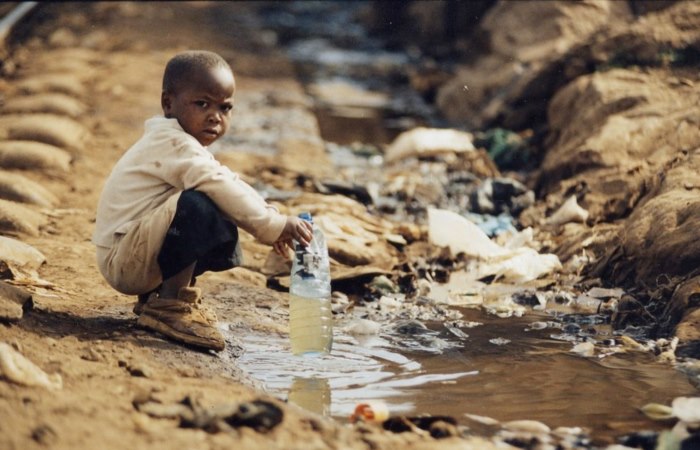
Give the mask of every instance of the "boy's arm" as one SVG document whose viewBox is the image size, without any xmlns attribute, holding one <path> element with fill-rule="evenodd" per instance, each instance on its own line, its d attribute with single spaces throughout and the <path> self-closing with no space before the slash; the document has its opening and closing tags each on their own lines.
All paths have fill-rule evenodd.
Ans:
<svg viewBox="0 0 700 450">
<path fill-rule="evenodd" d="M 165 169 L 166 181 L 181 189 L 195 189 L 207 195 L 221 210 L 234 223 L 254 236 L 263 243 L 272 244 L 281 236 L 287 221 L 287 217 L 279 213 L 275 207 L 269 204 L 248 184 L 241 179 L 238 175 L 219 163 L 209 152 L 203 153 L 195 150 L 186 152 L 184 156 L 171 159 Z"/>
</svg>

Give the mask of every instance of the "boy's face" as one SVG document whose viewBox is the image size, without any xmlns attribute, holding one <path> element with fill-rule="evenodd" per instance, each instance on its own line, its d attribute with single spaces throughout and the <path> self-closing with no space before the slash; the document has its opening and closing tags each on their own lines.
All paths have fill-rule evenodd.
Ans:
<svg viewBox="0 0 700 450">
<path fill-rule="evenodd" d="M 216 68 L 212 69 L 202 69 L 191 76 L 176 89 L 177 92 L 163 92 L 161 101 L 165 117 L 170 118 L 176 118 L 184 131 L 196 138 L 202 146 L 208 146 L 224 134 L 228 130 L 233 104 L 233 97 L 235 90 L 235 81 L 232 72 L 225 68 Z"/>
</svg>

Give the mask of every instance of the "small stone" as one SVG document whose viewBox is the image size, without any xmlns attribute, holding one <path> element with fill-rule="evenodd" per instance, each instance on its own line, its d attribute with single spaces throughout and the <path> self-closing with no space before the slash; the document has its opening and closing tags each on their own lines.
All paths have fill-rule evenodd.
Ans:
<svg viewBox="0 0 700 450">
<path fill-rule="evenodd" d="M 56 443 L 58 437 L 56 432 L 50 425 L 46 424 L 41 424 L 33 429 L 31 433 L 32 439 L 41 444 L 47 446 L 51 446 Z"/>
</svg>

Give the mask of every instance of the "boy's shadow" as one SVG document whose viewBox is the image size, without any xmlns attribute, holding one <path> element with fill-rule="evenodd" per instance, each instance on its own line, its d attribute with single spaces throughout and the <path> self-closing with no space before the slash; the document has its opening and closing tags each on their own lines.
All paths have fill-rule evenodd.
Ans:
<svg viewBox="0 0 700 450">
<path fill-rule="evenodd" d="M 148 332 L 137 326 L 135 316 L 114 317 L 114 315 L 82 316 L 69 313 L 32 308 L 25 312 L 23 318 L 15 324 L 29 332 L 39 335 L 58 339 L 67 336 L 73 336 L 83 342 L 105 341 L 118 342 L 128 342 L 155 350 L 169 350 L 185 348 L 205 355 L 212 355 L 213 353 L 197 347 L 183 345 L 169 340 L 155 333 Z"/>
</svg>

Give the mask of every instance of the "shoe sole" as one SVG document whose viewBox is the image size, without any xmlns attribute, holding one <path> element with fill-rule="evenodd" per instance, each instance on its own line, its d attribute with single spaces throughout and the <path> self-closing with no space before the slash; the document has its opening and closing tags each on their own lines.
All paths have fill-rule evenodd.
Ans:
<svg viewBox="0 0 700 450">
<path fill-rule="evenodd" d="M 218 342 L 197 336 L 186 334 L 172 328 L 166 324 L 146 314 L 138 317 L 137 325 L 160 333 L 179 342 L 216 351 L 222 351 L 225 347 L 225 342 Z"/>
</svg>

